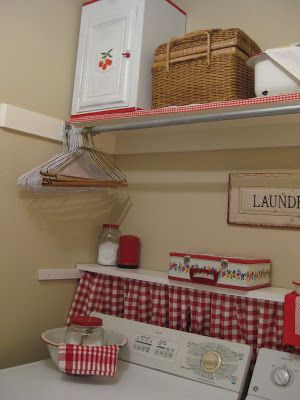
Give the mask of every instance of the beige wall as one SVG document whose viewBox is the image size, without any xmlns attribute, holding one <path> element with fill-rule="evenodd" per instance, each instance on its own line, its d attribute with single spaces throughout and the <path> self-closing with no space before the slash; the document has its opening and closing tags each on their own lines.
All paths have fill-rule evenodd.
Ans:
<svg viewBox="0 0 300 400">
<path fill-rule="evenodd" d="M 121 167 L 127 172 L 132 191 L 132 206 L 123 224 L 123 231 L 134 233 L 141 236 L 143 242 L 142 255 L 142 263 L 144 267 L 167 271 L 169 251 L 206 251 L 213 253 L 229 255 L 269 257 L 273 260 L 273 285 L 281 287 L 289 287 L 292 280 L 300 278 L 299 257 L 300 230 L 284 230 L 227 226 L 227 191 L 228 173 L 236 171 L 272 171 L 293 170 L 300 171 L 299 153 L 300 149 L 296 149 L 278 149 L 204 152 L 127 156 L 118 157 Z M 249 34 L 263 49 L 299 41 L 299 28 L 300 2 L 296 0 L 241 0 L 201 0 L 176 0 L 179 5 L 188 12 L 187 31 L 192 31 L 197 29 L 239 27 Z M 252 128 L 262 132 L 268 127 Z M 182 128 L 182 140 L 184 140 L 184 128 Z"/>
<path fill-rule="evenodd" d="M 234 27 L 243 29 L 246 32 L 264 49 L 275 47 L 299 41 L 299 22 L 300 2 L 296 0 L 200 0 L 176 0 L 176 3 L 182 7 L 188 13 L 187 31 L 191 31 L 199 29 L 218 28 L 230 28 Z"/>
<path fill-rule="evenodd" d="M 72 267 L 78 262 L 94 262 L 99 228 L 103 221 L 109 220 L 110 204 L 111 200 L 103 195 L 85 194 L 64 196 L 36 195 L 17 191 L 16 180 L 18 176 L 58 151 L 61 147 L 49 141 L 26 136 L 3 129 L 0 134 L 1 223 L 0 228 L 0 308 L 2 319 L 0 332 L 0 368 L 39 359 L 47 356 L 44 346 L 40 343 L 39 334 L 43 329 L 63 325 L 75 288 L 75 282 L 58 282 L 38 283 L 36 270 L 47 267 Z M 167 271 L 169 250 L 204 250 L 220 253 L 256 256 L 271 256 L 274 262 L 274 285 L 288 286 L 292 279 L 299 278 L 298 255 L 299 231 L 229 227 L 226 222 L 228 172 L 235 171 L 289 169 L 300 170 L 298 149 L 285 150 L 227 151 L 168 155 L 164 154 L 119 157 L 120 165 L 127 171 L 132 191 L 132 205 L 122 226 L 122 232 L 140 235 L 143 241 L 142 266 Z M 0 102 L 5 102 L 59 118 L 68 118 L 70 109 L 81 0 L 0 0 L 0 41 L 1 51 L 0 74 Z M 263 48 L 299 39 L 298 21 L 299 5 L 296 0 L 209 1 L 176 1 L 189 12 L 188 30 L 218 26 L 239 26 L 247 31 Z"/>
<path fill-rule="evenodd" d="M 61 146 L 52 142 L 6 130 L 0 130 L 0 182 L 1 186 L 0 263 L 1 276 L 0 283 L 0 368 L 48 357 L 44 344 L 40 342 L 39 335 L 44 329 L 63 325 L 75 291 L 75 281 L 46 282 L 40 283 L 37 279 L 37 269 L 42 268 L 64 268 L 73 267 L 78 262 L 90 262 L 96 259 L 97 236 L 103 221 L 108 218 L 109 208 L 109 201 L 101 195 L 86 194 L 62 196 L 42 195 L 20 192 L 16 186 L 17 177 L 26 171 L 48 159 L 52 155 L 60 151 Z M 0 0 L 0 43 L 1 51 L 0 74 L 0 102 L 5 102 L 59 118 L 67 118 L 70 111 L 71 97 L 80 13 L 81 0 Z"/>
<path fill-rule="evenodd" d="M 68 118 L 70 110 L 70 100 L 72 92 L 75 60 L 82 0 L 31 0 L 27 1 L 17 0 L 0 0 L 0 36 L 1 52 L 0 75 L 0 101 L 29 109 L 59 118 Z"/>
</svg>

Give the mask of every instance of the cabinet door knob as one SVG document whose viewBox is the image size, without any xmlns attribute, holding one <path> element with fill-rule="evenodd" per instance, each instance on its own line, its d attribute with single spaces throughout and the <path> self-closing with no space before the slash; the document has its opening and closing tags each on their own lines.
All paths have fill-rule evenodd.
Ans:
<svg viewBox="0 0 300 400">
<path fill-rule="evenodd" d="M 131 53 L 128 51 L 126 52 L 121 53 L 123 57 L 128 58 L 132 57 L 131 56 Z"/>
</svg>

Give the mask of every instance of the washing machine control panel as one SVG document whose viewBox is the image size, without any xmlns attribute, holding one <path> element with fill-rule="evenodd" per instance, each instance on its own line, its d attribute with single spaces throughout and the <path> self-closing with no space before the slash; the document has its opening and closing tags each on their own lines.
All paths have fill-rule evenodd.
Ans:
<svg viewBox="0 0 300 400">
<path fill-rule="evenodd" d="M 147 355 L 151 357 L 155 357 L 166 361 L 173 362 L 176 357 L 179 347 L 179 343 L 164 339 L 158 336 L 153 336 L 146 333 L 139 334 L 138 332 L 135 337 L 133 341 L 133 351 L 140 354 Z"/>
<path fill-rule="evenodd" d="M 128 345 L 120 349 L 119 357 L 120 359 L 182 377 L 239 393 L 242 391 L 248 371 L 252 353 L 250 346 L 246 345 L 203 336 L 124 319 L 113 317 L 98 313 L 93 313 L 92 316 L 98 316 L 103 319 L 103 325 L 108 329 L 120 332 L 128 338 Z"/>
<path fill-rule="evenodd" d="M 228 382 L 231 388 L 237 383 L 239 378 L 237 372 L 239 364 L 242 364 L 245 360 L 245 353 L 232 348 L 232 344 L 229 345 L 228 342 L 222 343 L 211 341 L 205 341 L 202 343 L 189 342 L 186 357 L 186 364 L 189 368 L 192 374 L 194 374 L 196 379 L 214 382 L 223 380 Z"/>
<path fill-rule="evenodd" d="M 300 356 L 284 352 L 267 349 L 260 349 L 249 388 L 248 394 L 250 395 L 272 400 L 281 400 L 285 398 L 289 400 L 298 400 L 300 395 Z"/>
</svg>

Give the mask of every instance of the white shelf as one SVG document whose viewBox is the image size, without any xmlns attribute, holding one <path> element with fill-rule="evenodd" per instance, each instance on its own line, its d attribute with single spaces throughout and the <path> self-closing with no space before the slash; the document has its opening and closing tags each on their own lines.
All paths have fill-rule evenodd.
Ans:
<svg viewBox="0 0 300 400">
<path fill-rule="evenodd" d="M 284 303 L 284 296 L 292 290 L 290 289 L 272 287 L 259 289 L 248 291 L 244 291 L 210 286 L 204 285 L 173 281 L 168 279 L 167 273 L 158 271 L 143 269 L 144 268 L 134 269 L 124 269 L 116 267 L 110 267 L 97 264 L 80 264 L 76 266 L 80 271 L 84 271 L 103 274 L 117 277 L 133 279 L 157 283 L 174 286 L 184 287 L 202 290 L 210 292 L 227 294 L 237 296 L 256 299 L 274 301 Z"/>
<path fill-rule="evenodd" d="M 96 132 L 101 133 L 101 136 L 109 137 L 114 144 L 114 154 L 130 154 L 219 150 L 253 148 L 288 147 L 300 146 L 299 124 L 300 120 L 300 93 L 297 94 L 213 103 L 149 110 L 140 110 L 125 113 L 75 116 L 73 122 L 80 126 L 94 126 Z"/>
<path fill-rule="evenodd" d="M 63 280 L 78 279 L 81 277 L 81 273 L 78 269 L 72 268 L 68 269 L 60 268 L 55 268 L 51 269 L 39 269 L 38 272 L 38 280 L 40 281 L 55 280 Z"/>
</svg>

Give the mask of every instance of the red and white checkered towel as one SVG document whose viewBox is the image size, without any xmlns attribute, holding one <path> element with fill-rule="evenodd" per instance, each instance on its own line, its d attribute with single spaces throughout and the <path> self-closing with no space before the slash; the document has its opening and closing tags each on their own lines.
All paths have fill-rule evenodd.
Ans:
<svg viewBox="0 0 300 400">
<path fill-rule="evenodd" d="M 295 292 L 290 293 L 285 296 L 284 311 L 284 329 L 283 342 L 288 345 L 292 345 L 296 347 L 300 347 L 300 296 Z"/>
<path fill-rule="evenodd" d="M 61 344 L 59 347 L 59 369 L 65 373 L 77 375 L 99 375 L 109 377 L 115 376 L 117 367 L 117 361 L 119 349 L 119 345 L 95 346 L 87 346 L 68 344 Z"/>
</svg>

